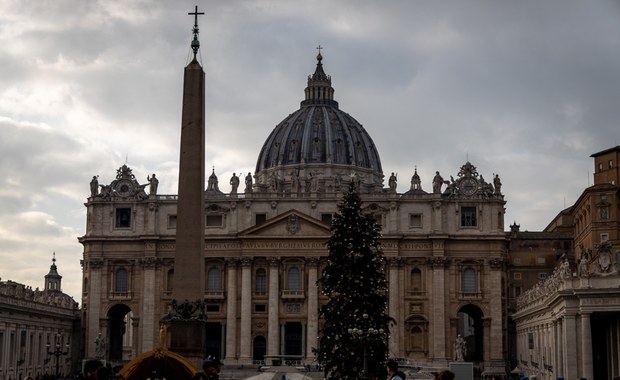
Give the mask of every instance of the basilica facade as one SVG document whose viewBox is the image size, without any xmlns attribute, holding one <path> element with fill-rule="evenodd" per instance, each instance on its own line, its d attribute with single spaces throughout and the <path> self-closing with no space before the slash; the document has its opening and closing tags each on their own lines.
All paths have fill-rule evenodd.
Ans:
<svg viewBox="0 0 620 380">
<path fill-rule="evenodd" d="M 451 174 L 412 172 L 410 190 L 398 194 L 395 175 L 385 177 L 378 152 L 369 133 L 353 116 L 341 110 L 334 96 L 331 77 L 325 73 L 320 53 L 313 74 L 309 76 L 300 107 L 279 123 L 267 138 L 258 156 L 254 173 L 235 173 L 222 187 L 214 170 L 209 176 L 205 191 L 205 282 L 197 281 L 195 286 L 203 289 L 207 318 L 207 353 L 223 360 L 227 365 L 275 364 L 285 362 L 316 364 L 314 351 L 320 338 L 319 306 L 327 302 L 316 283 L 326 262 L 331 220 L 348 182 L 355 181 L 360 190 L 364 211 L 376 218 L 382 227 L 381 245 L 387 260 L 386 272 L 389 283 L 388 314 L 396 320 L 389 334 L 390 357 L 405 359 L 420 366 L 445 367 L 460 353 L 486 374 L 505 373 L 507 354 L 507 236 L 504 230 L 504 197 L 498 175 L 488 183 L 471 162 L 455 163 Z M 158 194 L 158 180 L 153 174 L 142 184 L 130 167 L 123 165 L 116 172 L 94 177 L 87 203 L 86 232 L 79 240 L 83 247 L 83 338 L 86 357 L 95 357 L 95 339 L 100 333 L 107 340 L 105 359 L 112 363 L 123 363 L 157 345 L 160 320 L 168 314 L 175 285 L 175 257 L 184 253 L 176 251 L 177 195 Z M 465 339 L 466 349 L 457 353 L 454 344 L 459 334 Z"/>
</svg>

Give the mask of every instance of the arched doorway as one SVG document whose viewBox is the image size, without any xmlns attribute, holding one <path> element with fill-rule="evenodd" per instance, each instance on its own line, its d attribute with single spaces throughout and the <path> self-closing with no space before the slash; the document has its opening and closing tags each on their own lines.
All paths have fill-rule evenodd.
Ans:
<svg viewBox="0 0 620 380">
<path fill-rule="evenodd" d="M 108 321 L 108 342 L 106 356 L 110 361 L 126 359 L 124 354 L 126 350 L 129 351 L 126 356 L 131 356 L 132 337 L 131 314 L 131 310 L 127 305 L 119 304 L 112 307 L 107 313 Z"/>
<path fill-rule="evenodd" d="M 484 336 L 483 325 L 483 312 L 477 305 L 469 304 L 459 308 L 457 315 L 457 334 L 460 334 L 465 340 L 466 349 L 464 353 L 464 359 L 467 361 L 484 361 L 484 351 L 483 340 Z"/>
</svg>

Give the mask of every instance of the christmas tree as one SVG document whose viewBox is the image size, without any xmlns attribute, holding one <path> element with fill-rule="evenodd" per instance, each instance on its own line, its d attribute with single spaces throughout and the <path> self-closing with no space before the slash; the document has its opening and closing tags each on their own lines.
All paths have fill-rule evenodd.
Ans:
<svg viewBox="0 0 620 380">
<path fill-rule="evenodd" d="M 387 344 L 388 324 L 394 320 L 386 314 L 387 298 L 387 282 L 384 270 L 385 266 L 385 259 L 380 247 L 380 226 L 372 216 L 362 214 L 361 199 L 352 181 L 332 221 L 331 236 L 328 242 L 328 262 L 318 282 L 324 295 L 329 296 L 329 302 L 319 309 L 320 316 L 324 319 L 317 356 L 327 379 L 363 379 L 372 376 L 384 378 L 384 366 L 388 352 Z"/>
</svg>

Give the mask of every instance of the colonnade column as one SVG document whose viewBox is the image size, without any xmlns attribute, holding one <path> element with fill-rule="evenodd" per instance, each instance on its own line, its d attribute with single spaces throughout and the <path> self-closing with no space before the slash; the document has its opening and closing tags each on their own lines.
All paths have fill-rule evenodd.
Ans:
<svg viewBox="0 0 620 380">
<path fill-rule="evenodd" d="M 395 257 L 389 259 L 389 289 L 388 293 L 389 297 L 388 304 L 388 315 L 398 321 L 401 321 L 399 296 L 401 292 L 399 288 L 399 279 L 398 272 L 402 262 L 400 258 Z M 389 348 L 389 355 L 393 357 L 401 357 L 400 352 L 400 334 L 403 328 L 403 323 L 393 325 L 394 331 L 390 331 Z"/>
<path fill-rule="evenodd" d="M 582 377 L 585 377 L 587 379 L 593 379 L 592 345 L 591 328 L 590 317 L 590 313 L 582 313 L 580 318 L 581 332 L 581 355 Z"/>
<path fill-rule="evenodd" d="M 555 373 L 559 375 L 563 375 L 564 371 L 563 361 L 562 348 L 564 344 L 562 333 L 562 321 L 563 320 L 559 319 L 554 321 L 555 331 L 556 336 L 554 341 L 556 354 L 554 366 L 555 364 L 556 369 Z"/>
<path fill-rule="evenodd" d="M 564 368 L 565 370 L 563 375 L 565 379 L 574 379 L 578 378 L 577 367 L 577 362 L 573 359 L 577 357 L 577 347 L 575 315 L 565 315 L 563 325 L 564 329 L 563 334 L 565 340 L 563 346 L 564 350 L 563 355 Z"/>
<path fill-rule="evenodd" d="M 105 283 L 102 285 L 102 273 L 106 273 L 101 269 L 104 267 L 104 263 L 103 259 L 91 259 L 85 262 L 87 266 L 85 270 L 88 274 L 88 305 L 88 330 L 86 338 L 86 357 L 95 357 L 96 351 L 95 343 L 94 342 L 99 333 L 103 333 L 100 327 L 100 311 L 102 302 L 101 297 L 101 292 Z"/>
<path fill-rule="evenodd" d="M 148 351 L 154 349 L 158 341 L 155 340 L 155 331 L 159 331 L 159 326 L 156 325 L 155 313 L 152 311 L 156 310 L 155 292 L 143 292 L 142 308 L 141 313 L 141 345 L 138 352 Z M 160 264 L 161 260 L 154 257 L 146 257 L 141 260 L 143 279 L 142 289 L 156 289 L 155 278 L 156 269 Z M 154 251 L 155 243 L 151 243 Z M 152 252 L 153 256 L 156 253 Z"/>
<path fill-rule="evenodd" d="M 280 347 L 279 334 L 279 265 L 280 261 L 278 257 L 272 257 L 268 259 L 269 265 L 268 310 L 268 326 L 267 349 L 267 356 L 274 356 L 280 354 L 279 345 Z"/>
<path fill-rule="evenodd" d="M 318 287 L 316 283 L 318 276 L 318 268 L 319 258 L 308 258 L 306 261 L 306 265 L 308 269 L 308 278 L 307 295 L 308 299 L 307 304 L 307 324 L 306 355 L 306 360 L 307 364 L 311 363 L 316 359 L 312 348 L 318 348 Z"/>
<path fill-rule="evenodd" d="M 241 299 L 240 312 L 241 316 L 240 329 L 240 347 L 239 364 L 252 364 L 251 355 L 252 342 L 251 329 L 251 308 L 252 304 L 251 289 L 251 274 L 252 259 L 246 257 L 241 259 L 242 274 L 241 285 Z"/>
<path fill-rule="evenodd" d="M 430 357 L 437 361 L 446 360 L 448 357 L 446 351 L 447 342 L 446 339 L 446 323 L 445 298 L 445 269 L 449 264 L 449 260 L 443 256 L 443 242 L 433 242 L 433 247 L 434 255 L 438 253 L 442 256 L 438 257 L 433 257 L 429 259 L 428 263 L 432 270 L 432 292 L 431 299 L 433 300 L 431 313 L 432 319 L 430 326 L 430 334 L 429 339 L 431 343 L 430 348 Z M 436 250 L 441 252 L 434 252 Z"/>
<path fill-rule="evenodd" d="M 236 358 L 237 352 L 237 272 L 238 259 L 229 259 L 227 262 L 227 286 L 226 309 L 226 355 L 224 361 L 228 364 L 233 364 Z"/>
</svg>

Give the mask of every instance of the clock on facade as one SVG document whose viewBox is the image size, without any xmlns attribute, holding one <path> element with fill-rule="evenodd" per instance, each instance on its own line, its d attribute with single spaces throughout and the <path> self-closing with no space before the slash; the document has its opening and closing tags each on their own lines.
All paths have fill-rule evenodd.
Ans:
<svg viewBox="0 0 620 380">
<path fill-rule="evenodd" d="M 478 185 L 476 180 L 472 178 L 466 178 L 461 180 L 460 185 L 460 192 L 466 195 L 471 195 L 475 193 L 477 191 Z"/>
</svg>

